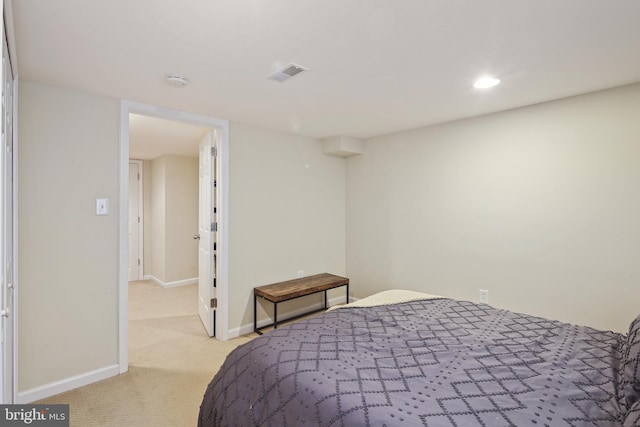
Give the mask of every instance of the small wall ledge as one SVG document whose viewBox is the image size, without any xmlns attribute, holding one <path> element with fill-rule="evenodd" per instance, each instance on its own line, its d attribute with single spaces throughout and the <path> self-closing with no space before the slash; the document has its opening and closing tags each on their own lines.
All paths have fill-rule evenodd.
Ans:
<svg viewBox="0 0 640 427">
<path fill-rule="evenodd" d="M 364 144 L 362 140 L 340 135 L 341 136 L 336 136 L 323 140 L 323 152 L 328 155 L 346 158 L 361 154 L 364 152 Z"/>
</svg>

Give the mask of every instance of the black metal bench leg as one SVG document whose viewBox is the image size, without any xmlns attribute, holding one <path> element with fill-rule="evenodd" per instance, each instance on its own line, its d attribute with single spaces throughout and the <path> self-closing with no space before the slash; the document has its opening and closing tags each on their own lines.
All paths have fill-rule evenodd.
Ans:
<svg viewBox="0 0 640 427">
<path fill-rule="evenodd" d="M 346 302 L 348 305 L 349 301 L 349 285 L 347 282 L 346 287 Z"/>
<path fill-rule="evenodd" d="M 258 335 L 262 335 L 262 332 L 258 330 L 257 325 L 257 297 L 254 293 L 254 332 L 258 334 Z"/>
</svg>

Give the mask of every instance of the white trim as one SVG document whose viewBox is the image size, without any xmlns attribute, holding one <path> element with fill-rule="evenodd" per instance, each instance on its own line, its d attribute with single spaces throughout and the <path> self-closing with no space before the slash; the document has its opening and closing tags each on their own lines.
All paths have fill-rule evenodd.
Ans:
<svg viewBox="0 0 640 427">
<path fill-rule="evenodd" d="M 219 185 L 218 198 L 217 202 L 218 216 L 217 221 L 219 225 L 217 236 L 217 258 L 216 263 L 217 299 L 218 300 L 216 312 L 216 338 L 221 341 L 225 341 L 229 339 L 228 321 L 229 305 L 229 204 L 229 130 L 228 121 L 225 121 L 223 125 L 218 127 L 219 134 L 217 144 L 218 149 L 217 162 L 217 181 Z"/>
<path fill-rule="evenodd" d="M 18 79 L 18 61 L 16 44 L 15 40 L 15 36 L 13 12 L 13 0 L 5 0 L 2 2 L 4 20 L 5 30 L 11 63 L 14 79 Z"/>
<path fill-rule="evenodd" d="M 168 282 L 164 282 L 152 275 L 148 275 L 149 279 L 147 279 L 164 288 L 171 288 L 183 286 L 198 283 L 198 277 L 186 279 L 178 281 Z"/>
<path fill-rule="evenodd" d="M 287 320 L 293 317 L 299 316 L 312 311 L 321 309 L 323 305 L 322 301 L 290 312 L 288 311 L 284 317 L 279 316 L 279 323 Z M 229 331 L 228 339 L 236 338 L 240 336 L 249 334 L 254 332 L 254 325 L 253 322 L 233 329 Z M 345 300 L 345 296 L 337 296 L 327 300 L 327 303 L 329 307 L 340 304 L 344 304 Z M 260 328 L 268 325 L 273 322 L 273 318 L 265 318 L 257 321 L 257 326 Z M 349 297 L 349 302 L 353 302 L 358 300 L 359 298 Z"/>
<path fill-rule="evenodd" d="M 119 242 L 118 277 L 119 282 L 118 297 L 118 357 L 119 373 L 122 374 L 128 370 L 128 251 L 128 195 L 129 155 L 129 113 L 130 109 L 125 107 L 124 101 L 121 105 L 120 124 L 120 179 L 119 222 Z"/>
<path fill-rule="evenodd" d="M 218 293 L 218 304 L 216 316 L 216 337 L 219 341 L 228 339 L 228 264 L 229 260 L 228 249 L 228 172 L 229 122 L 225 120 L 130 101 L 121 100 L 120 127 L 120 164 L 119 255 L 119 277 L 118 350 L 118 361 L 121 373 L 127 372 L 128 368 L 128 246 L 127 240 L 128 180 L 129 145 L 129 113 L 135 113 L 194 124 L 217 129 L 219 133 L 218 148 L 220 197 L 221 199 L 219 219 L 218 246 L 219 246 L 217 287 Z"/>
<path fill-rule="evenodd" d="M 137 270 L 137 280 L 143 280 L 144 268 L 144 206 L 143 183 L 143 160 L 138 160 L 130 159 L 129 162 L 138 165 L 138 170 L 140 177 L 138 181 L 138 212 L 139 216 L 138 233 L 138 250 L 139 262 Z"/>
<path fill-rule="evenodd" d="M 14 77 L 13 100 L 14 103 L 13 108 L 13 149 L 13 187 L 13 206 L 14 210 L 13 225 L 13 270 L 14 296 L 12 310 L 14 314 L 13 327 L 13 365 L 14 369 L 13 376 L 13 391 L 12 402 L 16 402 L 18 390 L 18 348 L 17 344 L 18 338 L 18 324 L 19 320 L 18 305 L 19 284 L 18 273 L 18 248 L 19 244 L 18 237 L 18 155 L 19 152 L 18 147 L 18 79 Z"/>
<path fill-rule="evenodd" d="M 100 381 L 118 375 L 119 371 L 118 365 L 112 365 L 82 374 L 57 381 L 22 392 L 19 392 L 16 399 L 16 403 L 21 404 L 30 403 L 36 401 Z"/>
<path fill-rule="evenodd" d="M 11 67 L 10 73 L 11 97 L 12 133 L 9 137 L 12 145 L 11 160 L 11 168 L 12 172 L 11 181 L 11 230 L 7 230 L 11 235 L 11 253 L 5 253 L 5 242 L 2 242 L 2 260 L 10 265 L 11 275 L 7 276 L 6 266 L 2 266 L 2 272 L 5 277 L 6 284 L 13 283 L 13 288 L 11 302 L 7 302 L 7 308 L 9 312 L 10 342 L 2 348 L 1 362 L 3 371 L 0 377 L 2 381 L 0 392 L 0 403 L 10 404 L 15 402 L 17 390 L 18 367 L 17 358 L 17 326 L 18 322 L 17 303 L 18 294 L 17 287 L 18 225 L 18 190 L 17 186 L 18 170 L 18 145 L 17 141 L 18 111 L 18 83 L 16 63 L 12 8 L 12 2 L 8 0 L 0 1 L 0 7 L 3 12 L 3 20 L 0 24 L 0 29 L 6 36 L 8 62 Z M 4 216 L 6 212 L 2 212 L 0 216 L 2 220 L 3 233 L 7 231 L 4 227 Z M 0 73 L 3 86 L 5 78 L 3 69 Z M 4 180 L 6 171 L 1 170 L 2 180 Z M 4 372 L 8 362 L 11 371 Z M 8 346 L 10 351 L 6 351 Z"/>
</svg>

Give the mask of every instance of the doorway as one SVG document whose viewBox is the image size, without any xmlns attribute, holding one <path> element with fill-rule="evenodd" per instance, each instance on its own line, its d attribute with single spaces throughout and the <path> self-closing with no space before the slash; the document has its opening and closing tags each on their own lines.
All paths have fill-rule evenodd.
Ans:
<svg viewBox="0 0 640 427">
<path fill-rule="evenodd" d="M 129 281 L 148 279 L 164 288 L 187 285 L 198 281 L 197 246 L 192 238 L 198 231 L 198 142 L 212 130 L 207 127 L 132 113 L 129 118 L 129 169 Z"/>
<path fill-rule="evenodd" d="M 209 337 L 215 335 L 216 269 L 217 230 L 213 226 L 217 224 L 216 166 L 217 162 L 216 152 L 218 136 L 216 129 L 180 122 L 135 114 L 131 114 L 129 122 L 130 157 L 136 160 L 129 161 L 129 282 L 148 279 L 165 289 L 198 283 L 197 290 L 198 314 Z"/>
<path fill-rule="evenodd" d="M 228 247 L 228 139 L 228 122 L 224 120 L 146 105 L 127 101 L 123 101 L 121 107 L 121 163 L 120 186 L 120 221 L 119 314 L 119 357 L 120 373 L 125 372 L 128 368 L 128 237 L 128 222 L 129 212 L 128 207 L 129 173 L 129 122 L 130 114 L 136 114 L 202 126 L 210 129 L 212 134 L 216 134 L 217 152 L 215 176 L 216 188 L 216 199 L 218 203 L 216 210 L 216 220 L 217 236 L 215 242 L 217 248 L 216 277 L 216 296 L 217 300 L 215 330 L 215 335 L 218 340 L 228 340 L 227 316 L 228 312 Z"/>
</svg>

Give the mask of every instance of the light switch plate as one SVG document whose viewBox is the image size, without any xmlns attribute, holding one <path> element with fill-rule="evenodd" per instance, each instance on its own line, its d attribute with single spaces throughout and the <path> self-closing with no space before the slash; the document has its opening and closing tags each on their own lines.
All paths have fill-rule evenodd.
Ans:
<svg viewBox="0 0 640 427">
<path fill-rule="evenodd" d="M 96 215 L 108 215 L 109 213 L 109 199 L 96 199 Z"/>
</svg>

